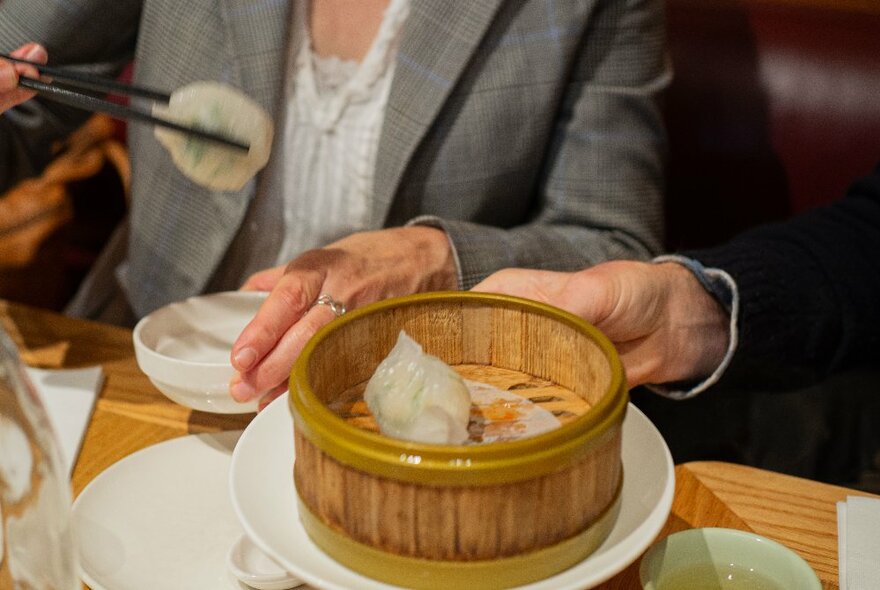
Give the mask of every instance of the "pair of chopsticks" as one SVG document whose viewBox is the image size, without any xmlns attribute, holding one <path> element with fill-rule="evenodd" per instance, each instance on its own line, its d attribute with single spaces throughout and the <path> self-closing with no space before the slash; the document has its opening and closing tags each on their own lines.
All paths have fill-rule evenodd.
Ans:
<svg viewBox="0 0 880 590">
<path fill-rule="evenodd" d="M 37 79 L 19 76 L 19 85 L 34 91 L 48 99 L 92 112 L 104 113 L 114 118 L 145 123 L 170 129 L 204 140 L 218 143 L 238 150 L 249 151 L 249 145 L 233 138 L 201 129 L 176 123 L 130 106 L 126 106 L 83 93 L 80 89 L 94 92 L 143 98 L 167 104 L 171 98 L 169 94 L 151 89 L 134 86 L 92 75 L 49 66 L 0 53 L 0 58 L 16 63 L 31 65 L 37 69 L 42 76 L 52 77 L 52 82 L 46 82 Z"/>
</svg>

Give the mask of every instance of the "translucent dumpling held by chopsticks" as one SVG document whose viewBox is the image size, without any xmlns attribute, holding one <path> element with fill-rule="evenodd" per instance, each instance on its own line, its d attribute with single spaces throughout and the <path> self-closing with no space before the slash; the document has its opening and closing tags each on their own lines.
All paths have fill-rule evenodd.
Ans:
<svg viewBox="0 0 880 590">
<path fill-rule="evenodd" d="M 365 390 L 364 398 L 382 433 L 391 437 L 420 442 L 440 444 L 462 444 L 467 440 L 471 401 L 470 394 L 463 380 L 456 372 L 437 357 L 424 353 L 420 345 L 401 330 L 396 346 L 376 369 Z"/>
<path fill-rule="evenodd" d="M 155 128 L 155 136 L 169 152 L 177 168 L 196 183 L 215 190 L 239 190 L 268 162 L 273 136 L 273 121 L 261 106 L 238 90 L 218 82 L 204 81 L 193 83 L 174 91 L 168 105 L 154 105 L 153 114 L 182 124 L 221 134 L 251 146 L 247 152 L 160 127 Z"/>
</svg>

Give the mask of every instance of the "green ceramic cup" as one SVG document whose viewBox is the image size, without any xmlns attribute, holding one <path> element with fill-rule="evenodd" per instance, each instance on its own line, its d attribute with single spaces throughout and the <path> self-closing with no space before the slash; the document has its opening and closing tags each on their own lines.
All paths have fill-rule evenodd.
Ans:
<svg viewBox="0 0 880 590">
<path fill-rule="evenodd" d="M 640 578 L 644 590 L 821 590 L 820 581 L 807 563 L 798 555 L 781 544 L 753 533 L 723 528 L 698 528 L 675 533 L 657 543 L 644 555 L 640 567 Z"/>
</svg>

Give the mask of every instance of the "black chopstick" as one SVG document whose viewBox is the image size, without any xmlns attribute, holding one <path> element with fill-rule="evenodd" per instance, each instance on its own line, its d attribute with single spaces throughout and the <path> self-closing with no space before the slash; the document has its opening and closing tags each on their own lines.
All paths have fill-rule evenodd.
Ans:
<svg viewBox="0 0 880 590">
<path fill-rule="evenodd" d="M 133 108 L 77 92 L 71 89 L 46 83 L 32 78 L 19 76 L 19 85 L 35 91 L 51 100 L 93 112 L 101 112 L 115 118 L 146 123 L 174 130 L 204 140 L 219 143 L 232 148 L 244 151 L 249 151 L 249 146 L 237 140 L 197 128 L 188 127 Z"/>
<path fill-rule="evenodd" d="M 91 74 L 60 68 L 53 67 L 0 53 L 0 57 L 11 62 L 29 65 L 35 67 L 41 74 L 62 82 L 69 81 L 80 87 L 89 90 L 105 93 L 143 98 L 166 103 L 170 102 L 170 94 L 153 89 L 123 83 Z"/>
<path fill-rule="evenodd" d="M 145 123 L 166 128 L 205 140 L 215 142 L 238 150 L 249 151 L 249 145 L 230 137 L 204 130 L 187 126 L 158 117 L 130 106 L 126 106 L 79 92 L 78 88 L 97 92 L 143 98 L 167 103 L 171 100 L 169 94 L 151 89 L 121 83 L 113 80 L 80 72 L 75 72 L 61 68 L 48 67 L 42 64 L 9 56 L 0 52 L 0 58 L 17 63 L 30 65 L 38 69 L 41 75 L 47 75 L 62 84 L 49 83 L 23 76 L 19 76 L 19 85 L 35 91 L 51 100 L 93 112 L 101 112 L 115 118 Z"/>
</svg>

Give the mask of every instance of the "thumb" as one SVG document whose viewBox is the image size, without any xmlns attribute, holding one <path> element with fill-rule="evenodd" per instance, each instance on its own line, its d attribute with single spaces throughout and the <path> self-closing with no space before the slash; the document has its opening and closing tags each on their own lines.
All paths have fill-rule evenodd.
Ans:
<svg viewBox="0 0 880 590">
<path fill-rule="evenodd" d="M 4 60 L 0 60 L 0 94 L 11 92 L 16 89 L 18 81 L 18 75 L 11 63 Z M 0 99 L 0 104 L 4 103 L 3 99 Z"/>
<path fill-rule="evenodd" d="M 46 50 L 42 45 L 35 43 L 30 43 L 15 51 L 12 55 L 19 58 L 38 63 L 45 64 L 48 60 L 48 55 Z"/>
</svg>

